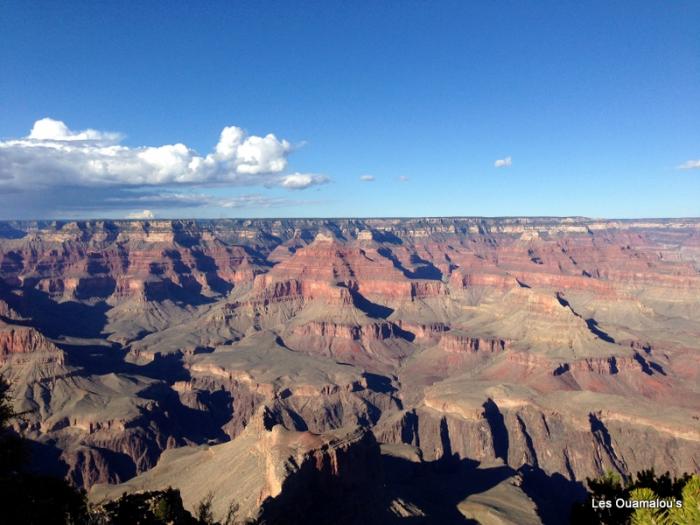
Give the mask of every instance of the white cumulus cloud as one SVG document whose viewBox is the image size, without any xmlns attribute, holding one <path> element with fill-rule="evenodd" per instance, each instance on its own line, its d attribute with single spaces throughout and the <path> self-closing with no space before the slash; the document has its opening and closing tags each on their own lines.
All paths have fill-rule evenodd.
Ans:
<svg viewBox="0 0 700 525">
<path fill-rule="evenodd" d="M 696 159 L 698 160 L 689 160 L 678 166 L 678 169 L 700 169 L 700 159 Z"/>
<path fill-rule="evenodd" d="M 81 131 L 71 131 L 64 122 L 48 118 L 44 118 L 35 122 L 27 138 L 39 141 L 78 141 L 117 142 L 122 139 L 122 134 L 111 132 L 102 132 L 92 129 L 88 129 Z"/>
<path fill-rule="evenodd" d="M 325 177 L 297 174 L 280 176 L 287 166 L 287 158 L 293 148 L 287 140 L 279 139 L 273 134 L 263 136 L 247 135 L 243 129 L 235 126 L 224 127 L 213 151 L 203 156 L 183 143 L 154 146 L 132 147 L 121 145 L 121 134 L 90 129 L 74 132 L 62 121 L 45 118 L 36 122 L 27 136 L 22 138 L 0 141 L 0 189 L 44 188 L 65 186 L 88 187 L 227 184 L 232 185 L 277 185 L 297 189 L 326 181 Z"/>
<path fill-rule="evenodd" d="M 314 185 L 324 184 L 329 182 L 329 178 L 323 175 L 299 173 L 294 173 L 292 174 L 286 175 L 280 178 L 280 185 L 285 188 L 296 190 L 305 189 Z"/>
<path fill-rule="evenodd" d="M 494 163 L 494 167 L 498 168 L 502 168 L 511 167 L 512 165 L 512 156 L 508 156 L 502 159 L 497 159 Z"/>
<path fill-rule="evenodd" d="M 375 181 L 375 177 L 372 175 L 362 175 L 361 177 L 360 175 L 360 180 L 364 182 L 370 182 Z"/>
</svg>

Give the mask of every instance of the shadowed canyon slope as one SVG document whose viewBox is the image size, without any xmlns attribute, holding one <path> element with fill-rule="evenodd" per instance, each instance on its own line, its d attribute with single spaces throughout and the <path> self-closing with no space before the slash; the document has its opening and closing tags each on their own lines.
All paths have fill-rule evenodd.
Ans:
<svg viewBox="0 0 700 525">
<path fill-rule="evenodd" d="M 581 481 L 610 469 L 625 475 L 646 468 L 675 473 L 698 471 L 700 454 L 700 219 L 609 221 L 575 218 L 434 219 L 9 222 L 0 224 L 0 370 L 12 383 L 16 409 L 29 412 L 17 426 L 36 443 L 35 463 L 89 489 L 97 499 L 131 490 L 179 486 L 189 508 L 211 490 L 219 514 L 234 500 L 246 517 L 263 516 L 272 524 L 294 504 L 310 508 L 308 486 L 323 492 L 328 508 L 313 507 L 321 522 L 326 511 L 341 509 L 347 523 L 411 519 L 453 524 L 488 516 L 501 523 L 556 523 L 582 489 Z M 339 501 L 347 494 L 367 503 L 364 510 Z"/>
</svg>

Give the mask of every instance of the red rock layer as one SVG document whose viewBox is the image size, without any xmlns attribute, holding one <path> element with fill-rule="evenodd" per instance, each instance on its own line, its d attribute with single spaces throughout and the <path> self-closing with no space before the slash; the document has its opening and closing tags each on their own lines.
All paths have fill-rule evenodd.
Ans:
<svg viewBox="0 0 700 525">
<path fill-rule="evenodd" d="M 56 346 L 43 336 L 40 332 L 33 328 L 29 327 L 8 326 L 0 321 L 0 365 L 4 363 L 16 356 L 20 356 L 24 354 L 37 354 L 44 353 L 53 355 L 53 359 L 61 363 L 63 362 L 63 354 Z"/>
</svg>

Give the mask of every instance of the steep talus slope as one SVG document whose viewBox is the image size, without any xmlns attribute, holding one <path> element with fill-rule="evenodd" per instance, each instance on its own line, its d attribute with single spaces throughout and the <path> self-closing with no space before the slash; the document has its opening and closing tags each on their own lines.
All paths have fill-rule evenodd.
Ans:
<svg viewBox="0 0 700 525">
<path fill-rule="evenodd" d="M 501 493 L 545 519 L 559 510 L 546 492 L 580 493 L 582 480 L 611 468 L 625 475 L 646 467 L 676 473 L 698 470 L 700 446 L 700 220 L 609 221 L 578 218 L 427 218 L 423 219 L 338 219 L 165 221 L 14 222 L 0 227 L 0 369 L 12 382 L 17 408 L 30 411 L 18 426 L 36 443 L 43 463 L 81 486 L 137 480 L 145 488 L 175 478 L 170 465 L 220 449 L 235 464 L 245 447 L 281 431 L 250 427 L 262 410 L 268 427 L 314 437 L 307 450 L 334 440 L 338 429 L 381 443 L 387 490 L 377 504 L 396 518 L 426 515 L 451 520 L 496 513 L 506 519 L 515 507 L 493 505 Z M 475 488 L 460 494 L 444 490 L 440 509 L 393 474 L 407 469 L 417 477 L 458 480 Z M 282 508 L 302 493 L 300 486 L 322 483 L 325 466 L 295 477 L 268 508 Z M 294 455 L 286 449 L 270 461 L 274 470 Z M 250 516 L 262 511 L 258 500 L 249 506 Z M 187 504 L 194 504 L 199 488 L 190 496 L 182 489 Z M 358 478 L 374 476 L 368 467 Z"/>
</svg>

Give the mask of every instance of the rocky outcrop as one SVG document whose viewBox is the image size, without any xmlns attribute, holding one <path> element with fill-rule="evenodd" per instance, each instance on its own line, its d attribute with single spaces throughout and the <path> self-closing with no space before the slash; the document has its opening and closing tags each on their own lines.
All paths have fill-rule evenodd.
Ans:
<svg viewBox="0 0 700 525">
<path fill-rule="evenodd" d="M 700 447 L 700 435 L 694 427 L 691 413 L 677 409 L 664 411 L 663 406 L 647 402 L 647 407 L 636 405 L 619 396 L 596 395 L 572 392 L 540 397 L 531 390 L 483 385 L 460 387 L 461 393 L 439 384 L 427 393 L 424 408 L 420 408 L 411 415 L 387 424 L 377 438 L 420 444 L 425 458 L 439 458 L 448 453 L 488 462 L 498 458 L 515 469 L 529 464 L 550 473 L 561 473 L 573 481 L 599 475 L 602 470 L 611 469 L 624 475 L 652 466 L 657 469 L 662 466 L 678 474 L 688 469 Z M 652 448 L 643 445 L 649 438 L 660 446 Z M 678 447 L 684 450 L 672 459 L 670 453 Z M 646 456 L 639 454 L 642 447 Z"/>
<path fill-rule="evenodd" d="M 19 320 L 20 318 L 19 314 L 10 307 L 8 303 L 1 299 L 0 300 L 0 318 L 4 318 L 6 320 Z"/>
<path fill-rule="evenodd" d="M 191 450 L 174 450 L 165 454 L 156 467 L 122 485 L 98 485 L 91 491 L 91 499 L 98 501 L 113 497 L 125 491 L 154 490 L 169 486 L 179 489 L 186 508 L 192 508 L 211 491 L 214 514 L 223 517 L 232 502 L 239 505 L 239 518 L 262 518 L 267 523 L 304 523 L 333 516 L 338 523 L 356 523 L 362 515 L 374 522 L 373 514 L 378 508 L 372 501 L 378 499 L 380 464 L 380 450 L 371 433 L 359 428 L 342 430 L 327 434 L 288 431 L 283 426 L 266 424 L 266 413 L 263 408 L 238 438 L 225 444 Z"/>
<path fill-rule="evenodd" d="M 27 358 L 27 354 L 31 354 L 30 358 L 40 358 L 44 361 L 49 360 L 63 365 L 64 353 L 38 331 L 33 328 L 20 326 L 8 325 L 0 321 L 0 366 L 4 365 L 12 361 L 20 361 Z"/>
<path fill-rule="evenodd" d="M 315 321 L 292 328 L 289 333 L 295 336 L 303 337 L 337 338 L 358 341 L 368 344 L 373 341 L 380 341 L 385 339 L 394 338 L 410 337 L 409 333 L 392 323 L 388 322 L 380 322 L 363 325 L 349 325 L 326 322 Z"/>
<path fill-rule="evenodd" d="M 500 339 L 474 337 L 464 334 L 450 332 L 443 335 L 440 340 L 440 347 L 447 352 L 459 353 L 462 352 L 469 352 L 473 353 L 480 352 L 487 352 L 491 353 L 504 351 L 508 345 L 507 341 Z"/>
</svg>

